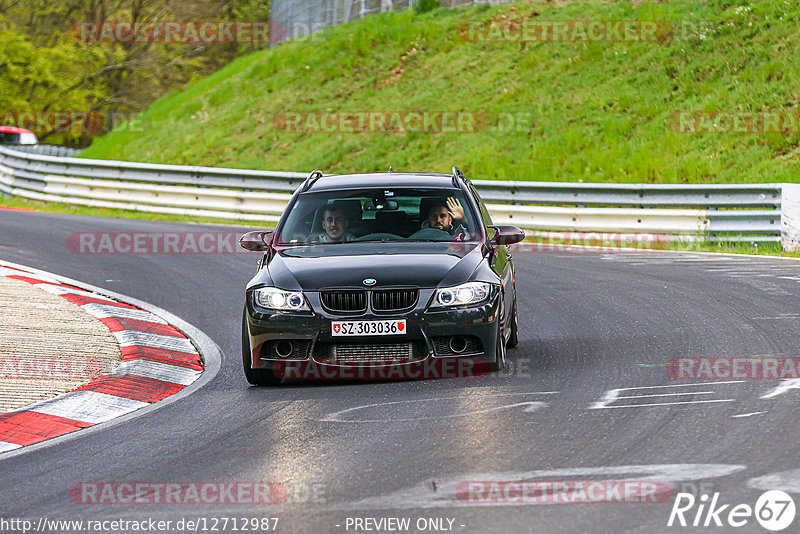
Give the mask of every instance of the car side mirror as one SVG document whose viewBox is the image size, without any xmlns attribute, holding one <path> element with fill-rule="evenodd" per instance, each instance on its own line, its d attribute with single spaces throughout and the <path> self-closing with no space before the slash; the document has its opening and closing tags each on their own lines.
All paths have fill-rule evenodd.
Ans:
<svg viewBox="0 0 800 534">
<path fill-rule="evenodd" d="M 505 246 L 514 244 L 522 241 L 525 237 L 525 232 L 516 226 L 505 225 L 501 226 L 489 226 L 496 231 L 489 239 L 490 243 L 495 246 Z"/>
<path fill-rule="evenodd" d="M 274 236 L 274 232 L 271 230 L 266 231 L 257 231 L 249 232 L 241 236 L 239 240 L 239 243 L 242 248 L 252 251 L 266 251 L 270 249 L 272 240 Z"/>
</svg>

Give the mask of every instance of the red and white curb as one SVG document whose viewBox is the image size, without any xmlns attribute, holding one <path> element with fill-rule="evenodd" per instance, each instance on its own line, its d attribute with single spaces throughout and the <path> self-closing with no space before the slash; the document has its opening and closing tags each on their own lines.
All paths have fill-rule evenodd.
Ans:
<svg viewBox="0 0 800 534">
<path fill-rule="evenodd" d="M 29 283 L 74 303 L 108 327 L 120 344 L 122 365 L 66 394 L 0 415 L 0 453 L 7 452 L 109 421 L 163 400 L 179 392 L 197 380 L 205 370 L 203 358 L 187 336 L 156 314 L 136 306 L 69 284 L 39 272 L 34 273 L 15 267 L 0 265 L 0 275 Z"/>
</svg>

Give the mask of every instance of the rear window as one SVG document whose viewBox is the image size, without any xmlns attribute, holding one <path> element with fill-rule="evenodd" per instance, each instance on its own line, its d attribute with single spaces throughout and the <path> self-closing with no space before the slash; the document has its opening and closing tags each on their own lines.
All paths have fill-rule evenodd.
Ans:
<svg viewBox="0 0 800 534">
<path fill-rule="evenodd" d="M 282 244 L 323 244 L 377 241 L 381 242 L 404 241 L 468 241 L 480 238 L 480 215 L 473 212 L 470 204 L 460 189 L 381 188 L 380 189 L 349 191 L 330 191 L 300 194 L 283 226 L 278 242 Z"/>
</svg>

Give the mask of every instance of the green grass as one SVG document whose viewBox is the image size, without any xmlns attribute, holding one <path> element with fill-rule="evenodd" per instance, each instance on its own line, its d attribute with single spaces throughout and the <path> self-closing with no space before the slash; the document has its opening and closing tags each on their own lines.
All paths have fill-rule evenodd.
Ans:
<svg viewBox="0 0 800 534">
<path fill-rule="evenodd" d="M 446 171 L 456 163 L 473 179 L 611 182 L 690 183 L 774 182 L 797 181 L 800 134 L 678 133 L 671 127 L 673 114 L 682 111 L 798 111 L 800 100 L 800 3 L 771 0 L 749 3 L 742 0 L 675 1 L 659 3 L 591 0 L 557 5 L 553 2 L 535 1 L 492 7 L 381 14 L 240 58 L 218 72 L 154 103 L 130 128 L 116 130 L 86 150 L 82 157 L 274 170 L 343 172 L 384 170 L 391 164 L 397 170 Z M 487 113 L 496 129 L 506 116 L 527 116 L 531 119 L 510 130 L 475 133 L 289 133 L 274 124 L 277 116 L 288 111 L 454 111 Z M 664 42 L 557 43 L 469 42 L 463 38 L 467 21 L 503 20 L 504 15 L 516 20 L 665 20 L 680 28 Z"/>
<path fill-rule="evenodd" d="M 723 253 L 734 254 L 753 254 L 786 257 L 800 258 L 800 252 L 785 252 L 779 242 L 754 243 L 747 242 L 739 243 L 717 242 L 701 242 L 703 241 L 689 242 L 677 241 L 669 244 L 668 250 Z"/>
<path fill-rule="evenodd" d="M 701 237 L 683 239 L 678 238 L 655 240 L 651 237 L 638 240 L 634 239 L 631 234 L 617 235 L 588 233 L 583 237 L 573 238 L 577 233 L 566 232 L 549 235 L 530 235 L 525 239 L 526 243 L 541 243 L 543 251 L 557 251 L 562 250 L 571 245 L 608 249 L 619 248 L 664 251 L 708 252 L 730 254 L 745 254 L 800 258 L 800 252 L 788 252 L 783 250 L 780 242 L 766 242 L 760 243 L 747 241 L 739 242 L 719 242 L 703 241 Z"/>
<path fill-rule="evenodd" d="M 769 0 L 749 4 L 743 0 L 674 1 L 653 3 L 595 0 L 558 4 L 539 0 L 495 7 L 391 13 L 371 17 L 240 58 L 215 74 L 157 101 L 133 123 L 97 140 L 81 157 L 271 170 L 308 171 L 317 167 L 331 173 L 384 170 L 391 164 L 397 170 L 446 171 L 456 163 L 473 179 L 654 183 L 727 183 L 798 182 L 799 134 L 687 134 L 674 131 L 674 114 L 681 111 L 800 112 L 800 13 L 800 3 Z M 516 20 L 667 20 L 679 29 L 664 42 L 555 43 L 469 42 L 463 38 L 469 21 Z M 454 111 L 486 114 L 492 122 L 490 130 L 478 133 L 289 133 L 280 128 L 280 117 L 287 112 L 328 112 Z M 205 222 L 210 219 L 67 206 L 0 197 L 1 204 L 65 213 Z M 800 256 L 782 251 L 779 244 L 697 242 L 670 242 L 668 249 L 697 251 Z M 503 130 L 504 119 L 512 116 L 530 119 Z"/>
</svg>

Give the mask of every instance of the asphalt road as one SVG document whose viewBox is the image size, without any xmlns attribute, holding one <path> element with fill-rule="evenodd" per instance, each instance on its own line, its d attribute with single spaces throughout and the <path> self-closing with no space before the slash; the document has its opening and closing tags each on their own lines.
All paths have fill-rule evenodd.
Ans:
<svg viewBox="0 0 800 534">
<path fill-rule="evenodd" d="M 763 490 L 780 489 L 800 495 L 800 427 L 797 412 L 800 390 L 775 390 L 779 380 L 675 380 L 664 368 L 671 358 L 800 354 L 796 331 L 800 318 L 800 263 L 773 259 L 669 253 L 529 253 L 516 255 L 521 346 L 510 352 L 507 372 L 476 379 L 393 382 L 288 384 L 278 388 L 248 388 L 241 371 L 239 329 L 244 286 L 255 270 L 256 254 L 81 255 L 67 249 L 68 237 L 75 232 L 152 232 L 205 230 L 208 226 L 0 211 L 0 258 L 80 280 L 152 303 L 186 320 L 210 336 L 224 352 L 220 373 L 196 392 L 141 417 L 0 461 L 0 518 L 84 520 L 278 517 L 277 532 L 355 532 L 355 518 L 410 518 L 413 532 L 417 521 L 443 517 L 451 532 L 636 532 L 731 531 L 732 527 L 666 527 L 675 497 L 660 503 L 471 504 L 455 497 L 455 488 L 466 481 L 577 481 L 620 480 L 669 482 L 679 491 L 719 495 L 719 503 L 754 505 Z M 225 505 L 83 504 L 72 501 L 67 492 L 74 483 L 91 482 L 282 482 L 289 496 L 281 505 Z M 736 532 L 767 532 L 753 518 Z M 784 532 L 800 532 L 798 520 Z M 212 231 L 241 231 L 226 226 Z M 697 506 L 685 517 L 692 522 Z"/>
</svg>

